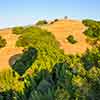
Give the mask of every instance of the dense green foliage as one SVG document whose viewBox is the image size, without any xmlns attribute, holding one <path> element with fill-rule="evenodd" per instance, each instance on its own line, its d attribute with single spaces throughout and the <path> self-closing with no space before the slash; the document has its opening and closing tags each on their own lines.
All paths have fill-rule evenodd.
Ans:
<svg viewBox="0 0 100 100">
<path fill-rule="evenodd" d="M 25 33 L 21 33 L 21 35 L 16 43 L 17 46 L 21 46 L 22 47 L 27 48 L 23 53 L 21 57 L 17 63 L 21 62 L 26 66 L 20 70 L 24 71 L 23 76 L 21 76 L 17 73 L 19 70 L 21 66 L 20 64 L 17 66 L 18 70 L 13 70 L 12 68 L 10 72 L 0 73 L 0 100 L 99 100 L 100 98 L 100 48 L 96 47 L 90 50 L 86 50 L 88 51 L 82 55 L 65 55 L 62 50 L 59 49 L 59 44 L 51 33 L 36 27 L 25 27 L 24 32 Z M 34 57 L 34 53 L 32 48 L 36 49 L 37 50 L 36 57 Z M 34 61 L 32 57 L 36 59 Z M 25 60 L 25 63 L 22 61 Z M 31 46 L 31 51 L 30 49 Z M 27 71 L 26 69 L 27 66 Z"/>
<path fill-rule="evenodd" d="M 75 44 L 77 42 L 72 35 L 70 35 L 66 38 L 71 44 Z"/>
<path fill-rule="evenodd" d="M 46 20 L 40 20 L 35 24 L 38 25 L 44 25 L 48 23 Z"/>
<path fill-rule="evenodd" d="M 27 27 L 26 30 L 23 35 L 20 36 L 18 41 L 16 43 L 17 46 L 21 46 L 26 48 L 31 46 L 32 47 L 36 49 L 37 49 L 38 53 L 37 55 L 38 55 L 36 60 L 33 65 L 35 68 L 37 64 L 39 67 L 39 69 L 49 69 L 49 71 L 51 70 L 55 63 L 56 63 L 63 60 L 64 56 L 63 51 L 59 49 L 59 44 L 55 39 L 53 35 L 51 33 L 36 27 Z"/>
<path fill-rule="evenodd" d="M 93 48 L 91 52 L 91 50 L 87 50 L 86 54 L 84 55 L 82 59 L 83 59 L 83 62 L 85 62 L 84 65 L 86 68 L 87 69 L 89 69 L 94 66 L 97 67 L 99 67 L 100 69 L 100 48 L 94 48 L 94 50 Z"/>
<path fill-rule="evenodd" d="M 88 36 L 92 38 L 95 38 L 100 39 L 100 22 L 98 21 L 87 19 L 86 19 L 82 21 L 84 25 L 88 27 L 86 31 L 84 33 Z"/>
<path fill-rule="evenodd" d="M 24 29 L 25 28 L 20 26 L 18 27 L 14 27 L 13 30 L 13 34 L 18 34 L 18 35 L 23 33 Z"/>
<path fill-rule="evenodd" d="M 5 47 L 6 43 L 6 40 L 4 39 L 0 36 L 0 48 Z"/>
<path fill-rule="evenodd" d="M 16 62 L 12 65 L 14 70 L 20 74 L 21 75 L 25 74 L 24 73 L 32 64 L 37 55 L 37 53 L 36 49 L 29 47 L 28 50 L 24 50 L 24 52 L 21 56 L 20 54 L 20 58 L 16 60 Z M 19 68 L 19 66 L 20 66 L 20 67 Z"/>
</svg>

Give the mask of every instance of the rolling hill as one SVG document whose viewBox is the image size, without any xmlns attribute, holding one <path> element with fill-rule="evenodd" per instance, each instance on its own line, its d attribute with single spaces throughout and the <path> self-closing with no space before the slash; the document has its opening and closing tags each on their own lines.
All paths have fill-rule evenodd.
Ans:
<svg viewBox="0 0 100 100">
<path fill-rule="evenodd" d="M 39 26 L 43 29 L 45 29 L 52 33 L 55 37 L 56 39 L 60 44 L 60 48 L 63 49 L 66 54 L 71 54 L 84 53 L 87 49 L 91 47 L 86 41 L 86 36 L 82 33 L 84 32 L 86 28 L 82 23 L 82 22 L 77 20 L 63 19 L 59 19 L 59 20 L 55 22 L 52 24 L 48 24 L 41 26 Z M 9 59 L 13 56 L 17 54 L 22 53 L 22 48 L 16 47 L 15 45 L 18 38 L 18 35 L 12 34 L 12 29 L 2 29 L 4 30 L 0 30 L 0 36 L 2 36 L 5 40 L 6 38 L 7 44 L 4 48 L 0 49 L 0 71 L 3 67 L 3 69 L 8 68 L 9 68 Z M 73 44 L 69 43 L 66 38 L 70 35 L 73 35 L 77 41 L 77 43 Z"/>
<path fill-rule="evenodd" d="M 63 19 L 61 20 L 60 20 L 56 22 L 55 22 L 52 24 L 42 26 L 42 28 L 43 28 L 53 33 L 56 38 L 57 42 L 58 40 L 60 44 L 60 48 L 64 49 L 64 52 L 67 54 L 72 54 L 83 53 L 87 50 L 86 49 L 91 47 L 86 41 L 86 36 L 82 33 L 84 32 L 86 28 L 82 23 L 82 22 L 77 20 L 73 20 L 67 19 L 69 20 Z M 73 35 L 77 41 L 77 42 L 76 44 L 72 44 L 68 42 L 66 38 L 70 35 Z"/>
</svg>

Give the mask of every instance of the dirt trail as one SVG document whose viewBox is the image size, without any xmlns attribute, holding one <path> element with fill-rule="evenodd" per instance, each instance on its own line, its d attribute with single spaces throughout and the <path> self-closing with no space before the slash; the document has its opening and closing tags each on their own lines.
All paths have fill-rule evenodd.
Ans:
<svg viewBox="0 0 100 100">
<path fill-rule="evenodd" d="M 12 30 L 10 29 L 3 29 L 5 30 L 0 30 L 0 36 L 2 36 L 5 40 L 6 38 L 7 43 L 5 47 L 1 49 L 0 50 L 0 71 L 3 69 L 9 68 L 10 64 L 9 66 L 9 59 L 13 56 L 22 52 L 22 48 L 15 47 L 16 41 L 18 38 L 18 36 L 14 34 L 12 34 Z"/>
<path fill-rule="evenodd" d="M 54 34 L 54 35 L 56 39 L 57 40 L 58 40 L 60 44 L 62 49 L 64 49 L 64 52 L 67 54 L 72 54 L 83 53 L 87 50 L 86 49 L 91 47 L 86 41 L 86 37 L 83 33 L 83 32 L 86 28 L 82 23 L 81 21 L 73 20 L 68 20 L 62 19 L 64 20 L 60 20 L 54 23 L 55 24 L 51 24 L 47 25 L 41 27 L 45 29 L 46 29 Z M 73 35 L 74 37 L 77 41 L 77 43 L 73 44 L 69 43 L 66 38 L 70 35 Z"/>
</svg>

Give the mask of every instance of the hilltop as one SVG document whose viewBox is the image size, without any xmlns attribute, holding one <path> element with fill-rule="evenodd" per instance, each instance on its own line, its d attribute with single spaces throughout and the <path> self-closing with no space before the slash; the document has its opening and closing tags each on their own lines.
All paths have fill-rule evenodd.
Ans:
<svg viewBox="0 0 100 100">
<path fill-rule="evenodd" d="M 60 44 L 60 48 L 64 49 L 64 52 L 67 54 L 71 54 L 84 53 L 87 49 L 88 48 L 92 47 L 87 43 L 86 38 L 86 37 L 83 33 L 86 29 L 86 28 L 82 22 L 77 20 L 63 19 L 61 20 L 59 20 L 55 22 L 52 24 L 50 24 L 42 26 L 42 28 L 47 30 L 53 33 L 56 38 L 57 42 L 58 40 Z M 77 43 L 73 44 L 69 43 L 66 38 L 70 35 L 73 35 L 74 37 L 77 41 Z"/>
</svg>

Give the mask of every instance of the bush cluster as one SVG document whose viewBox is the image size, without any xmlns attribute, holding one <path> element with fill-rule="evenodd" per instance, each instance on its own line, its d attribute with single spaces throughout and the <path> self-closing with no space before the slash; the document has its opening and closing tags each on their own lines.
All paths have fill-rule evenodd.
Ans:
<svg viewBox="0 0 100 100">
<path fill-rule="evenodd" d="M 0 48 L 6 47 L 5 46 L 7 43 L 5 39 L 3 39 L 0 35 Z"/>
<path fill-rule="evenodd" d="M 31 66 L 35 59 L 37 54 L 37 50 L 34 48 L 30 47 L 26 50 L 24 50 L 23 54 L 19 56 L 21 57 L 17 60 L 16 61 L 12 66 L 15 71 L 17 72 L 21 75 L 23 75 L 27 69 Z M 19 66 L 20 66 L 20 67 L 19 68 Z"/>
<path fill-rule="evenodd" d="M 38 25 L 44 25 L 49 23 L 45 20 L 40 20 L 35 24 Z"/>
<path fill-rule="evenodd" d="M 87 26 L 87 28 L 85 32 L 83 33 L 89 37 L 94 38 L 100 39 L 100 22 L 98 21 L 93 20 L 89 19 L 86 19 L 82 21 L 85 26 Z"/>
<path fill-rule="evenodd" d="M 16 26 L 18 27 L 14 27 L 13 30 L 13 34 L 19 35 L 23 33 L 24 29 L 24 27 L 20 26 Z"/>
<path fill-rule="evenodd" d="M 69 35 L 66 39 L 72 44 L 74 44 L 78 41 L 75 40 L 73 35 Z"/>
</svg>

